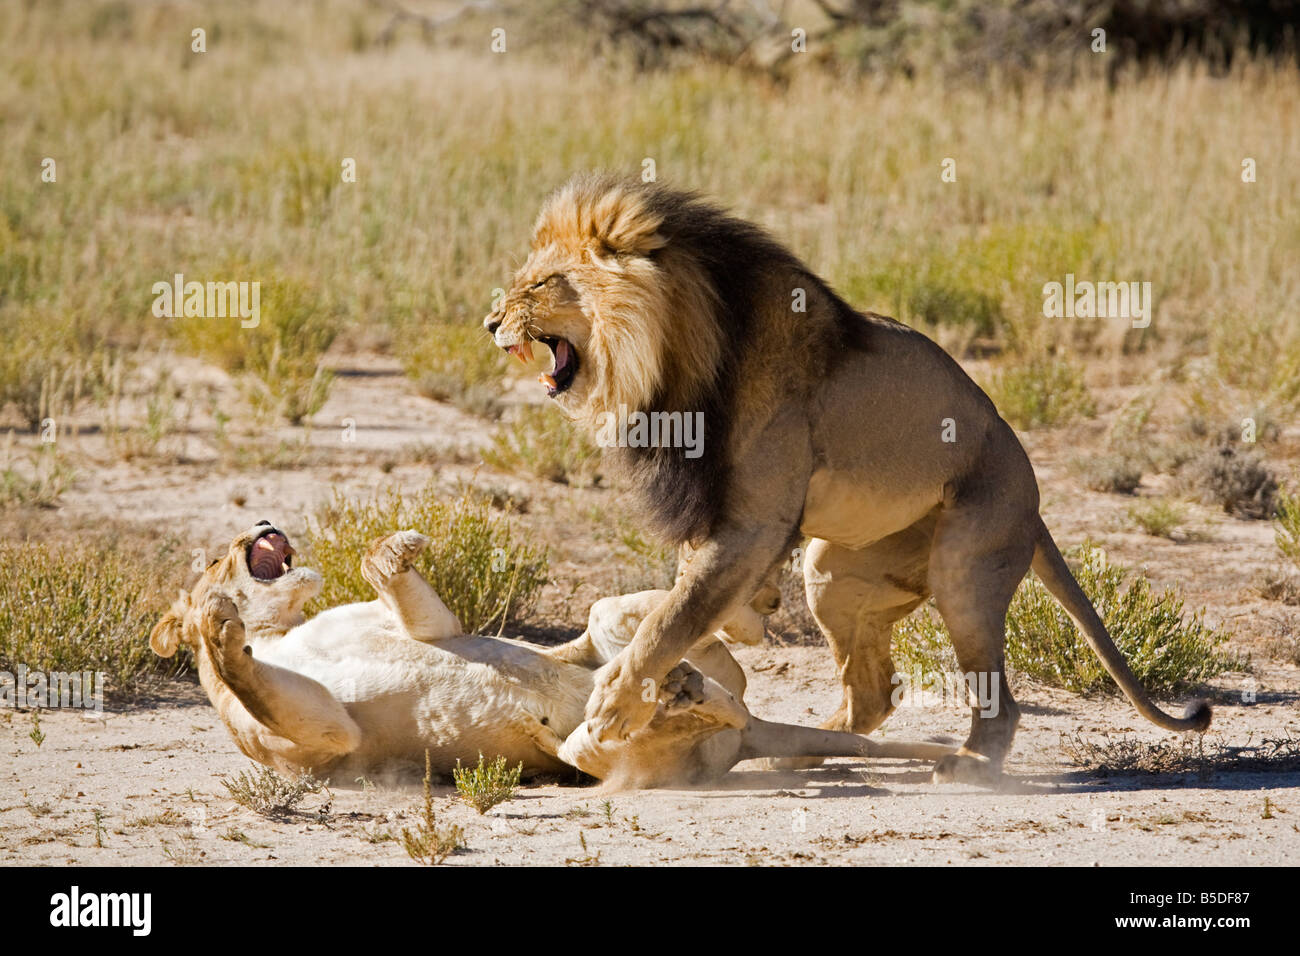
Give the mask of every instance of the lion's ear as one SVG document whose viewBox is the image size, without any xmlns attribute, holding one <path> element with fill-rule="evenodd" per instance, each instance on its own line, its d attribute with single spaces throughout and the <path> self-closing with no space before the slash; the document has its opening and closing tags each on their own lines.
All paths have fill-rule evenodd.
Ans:
<svg viewBox="0 0 1300 956">
<path fill-rule="evenodd" d="M 162 657 L 173 657 L 184 637 L 184 617 L 188 604 L 188 595 L 182 593 L 181 597 L 156 624 L 150 634 L 150 645 L 154 652 Z"/>
</svg>

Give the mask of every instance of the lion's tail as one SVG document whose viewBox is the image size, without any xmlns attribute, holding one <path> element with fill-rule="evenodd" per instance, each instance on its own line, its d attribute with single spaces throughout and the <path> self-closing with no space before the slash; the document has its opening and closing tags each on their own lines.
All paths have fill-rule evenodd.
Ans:
<svg viewBox="0 0 1300 956">
<path fill-rule="evenodd" d="M 1183 718 L 1172 717 L 1157 707 L 1130 668 L 1110 636 L 1091 602 L 1074 577 L 1046 527 L 1039 518 L 1039 531 L 1031 566 L 1049 591 L 1060 603 L 1075 622 L 1109 674 L 1141 715 L 1164 729 L 1182 732 L 1190 731 L 1203 732 L 1209 727 L 1213 710 L 1205 699 L 1194 699 L 1188 703 Z"/>
</svg>

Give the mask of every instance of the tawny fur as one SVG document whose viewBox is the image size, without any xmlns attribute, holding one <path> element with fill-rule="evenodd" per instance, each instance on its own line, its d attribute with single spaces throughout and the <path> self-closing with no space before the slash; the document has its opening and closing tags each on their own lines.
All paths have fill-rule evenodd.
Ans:
<svg viewBox="0 0 1300 956">
<path fill-rule="evenodd" d="M 695 640 L 748 601 L 768 611 L 775 601 L 774 571 L 806 537 L 805 588 L 811 610 L 827 637 L 844 682 L 844 703 L 825 727 L 867 733 L 891 713 L 894 670 L 889 647 L 893 624 L 932 594 L 952 635 L 961 669 L 999 681 L 1002 707 L 986 718 L 975 707 L 966 745 L 937 766 L 936 778 L 986 783 L 998 779 L 1020 715 L 1005 679 L 1004 618 L 1010 599 L 1031 563 L 1140 713 L 1167 730 L 1205 730 L 1211 717 L 1207 703 L 1195 702 L 1182 719 L 1161 712 L 1138 682 L 1063 561 L 1038 513 L 1038 490 L 1032 467 L 1015 434 L 980 388 L 933 341 L 890 318 L 857 311 L 767 233 L 686 192 L 607 176 L 581 175 L 560 189 L 542 206 L 529 257 L 486 324 L 500 347 L 513 348 L 546 336 L 564 337 L 578 350 L 578 373 L 554 401 L 581 428 L 621 401 L 639 411 L 699 410 L 705 417 L 704 455 L 694 459 L 678 450 L 607 448 L 651 528 L 683 548 L 682 570 L 668 598 L 643 621 L 632 644 L 605 669 L 586 712 L 599 740 L 622 740 L 652 719 L 655 704 L 639 699 L 641 681 L 662 679 Z"/>
<path fill-rule="evenodd" d="M 301 609 L 323 586 L 318 572 L 297 567 L 270 581 L 257 579 L 248 570 L 247 549 L 268 527 L 261 524 L 243 533 L 154 627 L 150 644 L 161 656 L 171 656 L 182 642 L 194 651 L 202 685 L 243 754 L 289 774 L 310 771 L 346 786 L 359 776 L 422 770 L 427 752 L 434 771 L 447 774 L 458 762 L 474 764 L 480 754 L 522 764 L 530 772 L 576 768 L 625 788 L 711 781 L 742 759 L 816 755 L 940 758 L 948 749 L 933 744 L 881 744 L 855 735 L 770 723 L 752 717 L 742 704 L 746 678 L 723 642 L 756 642 L 762 637 L 757 615 L 747 610 L 733 616 L 720 631 L 700 638 L 662 686 L 651 689 L 659 711 L 646 728 L 622 742 L 596 741 L 583 723 L 583 710 L 602 669 L 628 644 L 643 619 L 668 593 L 651 591 L 602 599 L 592 606 L 587 632 L 569 644 L 548 648 L 510 639 L 462 633 L 460 623 L 411 563 L 429 541 L 412 530 L 398 532 L 376 541 L 361 560 L 362 575 L 376 589 L 378 600 L 332 608 L 306 620 Z"/>
</svg>

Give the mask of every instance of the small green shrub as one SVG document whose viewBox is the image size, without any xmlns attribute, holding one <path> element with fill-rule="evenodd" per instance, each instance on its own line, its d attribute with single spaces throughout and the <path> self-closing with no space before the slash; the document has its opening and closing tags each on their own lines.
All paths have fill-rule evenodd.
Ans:
<svg viewBox="0 0 1300 956">
<path fill-rule="evenodd" d="M 484 814 L 493 807 L 514 797 L 520 782 L 523 767 L 522 762 L 514 768 L 507 768 L 505 756 L 499 756 L 490 763 L 486 762 L 484 756 L 480 753 L 477 765 L 473 768 L 462 768 L 459 761 L 453 771 L 453 778 L 458 792 L 462 799 L 475 808 L 479 814 Z"/>
<path fill-rule="evenodd" d="M 1146 503 L 1136 503 L 1129 508 L 1129 516 L 1146 534 L 1158 537 L 1168 537 L 1183 521 L 1185 517 L 1183 509 L 1175 504 L 1162 500 Z"/>
<path fill-rule="evenodd" d="M 988 392 L 1004 419 L 1017 428 L 1031 428 L 1065 423 L 1095 414 L 1095 406 L 1084 382 L 1082 368 L 1071 360 L 1048 356 L 1037 356 L 1027 360 L 1004 366 L 989 383 Z"/>
<path fill-rule="evenodd" d="M 1101 549 L 1086 543 L 1075 555 L 1074 575 L 1097 609 L 1115 643 L 1142 684 L 1152 693 L 1168 693 L 1209 679 L 1233 667 L 1233 661 L 1219 649 L 1227 637 L 1203 624 L 1201 611 L 1184 617 L 1182 598 L 1170 588 L 1157 596 L 1144 576 L 1131 576 L 1124 567 L 1107 563 Z M 1067 614 L 1032 572 L 1013 597 L 1006 620 L 1007 663 L 1018 672 L 1041 682 L 1080 693 L 1118 690 Z M 895 626 L 895 647 L 906 668 L 933 673 L 958 670 L 947 629 L 929 605 Z"/>
<path fill-rule="evenodd" d="M 1300 567 L 1300 497 L 1293 493 L 1287 488 L 1280 488 L 1276 497 L 1276 517 L 1274 526 L 1276 543 L 1281 552 L 1295 564 Z"/>
<path fill-rule="evenodd" d="M 545 406 L 523 406 L 516 410 L 510 421 L 498 427 L 491 446 L 483 452 L 483 461 L 494 467 L 575 486 L 589 486 L 599 481 L 600 450 L 590 442 L 582 431 L 566 420 L 553 408 Z"/>
<path fill-rule="evenodd" d="M 258 324 L 246 329 L 238 316 L 183 317 L 173 320 L 173 333 L 185 348 L 238 376 L 251 405 L 259 414 L 283 418 L 296 425 L 318 412 L 327 398 L 333 374 L 323 364 L 324 356 L 342 327 L 332 310 L 304 285 L 284 278 L 261 283 Z M 245 276 L 256 273 L 245 266 L 225 270 L 223 276 Z"/>
<path fill-rule="evenodd" d="M 84 544 L 76 548 L 35 543 L 0 543 L 0 664 L 0 670 L 14 672 L 21 663 L 31 670 L 72 672 L 103 671 L 107 692 L 129 697 L 143 689 L 151 675 L 185 666 L 186 656 L 165 663 L 150 651 L 147 636 L 166 606 L 157 584 L 166 572 L 155 555 L 126 553 L 114 547 Z"/>
<path fill-rule="evenodd" d="M 394 488 L 368 499 L 350 499 L 336 492 L 331 502 L 312 515 L 307 540 L 311 563 L 326 579 L 322 593 L 309 609 L 309 613 L 343 603 L 372 600 L 375 593 L 360 573 L 360 559 L 366 547 L 375 540 L 402 528 L 413 528 L 430 537 L 433 543 L 413 563 L 468 630 L 484 634 L 524 618 L 547 579 L 547 551 L 517 538 L 507 518 L 493 514 L 488 503 L 466 490 L 458 500 L 444 502 L 435 486 L 431 484 L 408 496 Z"/>
</svg>

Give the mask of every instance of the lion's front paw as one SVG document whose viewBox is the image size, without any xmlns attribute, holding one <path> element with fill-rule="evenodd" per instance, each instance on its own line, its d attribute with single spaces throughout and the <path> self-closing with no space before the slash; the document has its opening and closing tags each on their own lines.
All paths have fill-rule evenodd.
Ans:
<svg viewBox="0 0 1300 956">
<path fill-rule="evenodd" d="M 659 694 L 657 685 L 648 679 L 644 685 L 615 662 L 599 677 L 586 709 L 586 718 L 592 735 L 597 742 L 604 743 L 624 740 L 634 732 L 646 726 L 651 720 L 658 705 Z"/>
<path fill-rule="evenodd" d="M 375 542 L 369 549 L 362 562 L 363 575 L 374 585 L 410 569 L 415 558 L 429 546 L 430 538 L 416 531 L 408 529 L 391 534 Z"/>
</svg>

